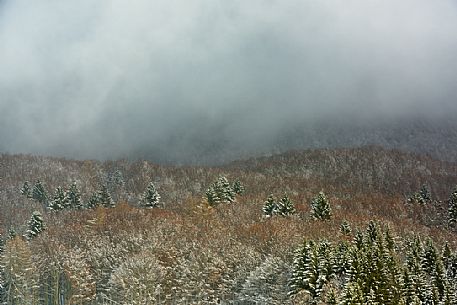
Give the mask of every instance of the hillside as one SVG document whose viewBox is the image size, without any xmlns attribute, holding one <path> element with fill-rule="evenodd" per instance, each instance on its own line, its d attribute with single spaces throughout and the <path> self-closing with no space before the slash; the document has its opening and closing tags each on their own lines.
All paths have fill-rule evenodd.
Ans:
<svg viewBox="0 0 457 305">
<path fill-rule="evenodd" d="M 102 304 L 112 299 L 123 304 L 195 304 L 216 304 L 222 300 L 239 301 L 243 304 L 287 304 L 294 300 L 301 305 L 311 301 L 305 292 L 310 289 L 302 286 L 293 297 L 289 295 L 297 257 L 294 251 L 303 245 L 303 240 L 328 241 L 332 250 L 341 241 L 350 242 L 357 239 L 358 233 L 377 229 L 381 235 L 393 234 L 397 248 L 389 250 L 400 271 L 405 258 L 400 249 L 408 250 L 408 243 L 416 238 L 425 250 L 427 238 L 431 238 L 437 250 L 447 244 L 453 252 L 457 247 L 457 236 L 454 229 L 448 226 L 447 200 L 457 181 L 457 164 L 434 159 L 430 157 L 372 146 L 360 148 L 293 151 L 268 157 L 247 159 L 216 167 L 178 166 L 157 165 L 146 161 L 81 161 L 25 155 L 1 155 L 0 231 L 6 243 L 6 263 L 26 266 L 31 273 L 21 283 L 41 283 L 38 290 L 23 289 L 33 297 L 39 296 L 47 304 L 55 304 L 59 298 L 65 299 L 65 304 Z M 105 186 L 114 200 L 112 208 L 99 207 L 91 209 L 54 211 L 19 193 L 25 181 L 33 185 L 37 180 L 41 181 L 51 201 L 55 189 L 60 186 L 64 189 L 74 181 L 81 192 L 81 201 L 85 204 L 101 186 Z M 206 191 L 219 176 L 225 176 L 230 181 L 240 180 L 247 191 L 230 204 L 208 205 L 204 199 Z M 286 193 L 295 206 L 296 214 L 287 217 L 275 216 L 266 218 L 262 210 L 269 193 L 281 198 Z M 312 219 L 310 201 L 323 190 L 331 204 L 332 214 L 329 221 L 317 221 Z M 18 236 L 27 235 L 28 223 L 33 211 L 40 211 L 47 228 L 37 237 L 30 240 L 7 237 L 13 229 Z M 160 193 L 162 207 L 146 209 L 139 206 L 140 197 L 151 181 Z M 420 189 L 423 184 L 431 191 L 431 200 L 426 204 L 405 203 L 407 198 Z M 349 288 L 347 273 L 334 272 L 337 297 L 342 298 Z M 352 229 L 343 234 L 340 227 L 344 222 Z M 366 238 L 366 246 L 377 242 Z M 445 283 L 452 284 L 455 278 L 448 278 Z"/>
</svg>

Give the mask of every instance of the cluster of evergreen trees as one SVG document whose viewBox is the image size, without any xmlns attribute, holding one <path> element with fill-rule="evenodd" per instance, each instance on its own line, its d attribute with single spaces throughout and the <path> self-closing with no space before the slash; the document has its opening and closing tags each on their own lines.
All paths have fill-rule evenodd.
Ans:
<svg viewBox="0 0 457 305">
<path fill-rule="evenodd" d="M 440 205 L 443 203 L 438 200 L 434 200 L 432 197 L 431 192 L 427 186 L 423 185 L 420 190 L 407 197 L 406 203 L 411 204 L 421 205 L 425 206 L 431 204 Z M 448 199 L 445 203 L 447 203 L 447 221 L 450 227 L 456 227 L 457 223 L 457 185 L 452 191 Z"/>
<path fill-rule="evenodd" d="M 239 180 L 234 181 L 231 185 L 229 181 L 225 176 L 220 176 L 216 181 L 211 184 L 205 193 L 206 201 L 210 206 L 214 206 L 220 203 L 231 203 L 235 201 L 237 195 L 243 195 L 245 191 L 244 187 Z"/>
<path fill-rule="evenodd" d="M 287 216 L 295 214 L 296 210 L 294 204 L 286 194 L 279 200 L 272 194 L 270 194 L 267 199 L 264 203 L 262 211 L 266 217 L 270 217 L 274 215 Z M 331 217 L 331 210 L 330 203 L 326 196 L 323 192 L 319 192 L 319 194 L 311 200 L 311 215 L 313 219 L 320 220 L 329 220 Z"/>
<path fill-rule="evenodd" d="M 357 231 L 351 243 L 344 241 L 336 245 L 332 244 L 327 241 L 305 241 L 301 247 L 296 251 L 290 285 L 292 296 L 304 292 L 309 296 L 309 303 L 314 304 L 321 302 L 328 304 L 449 304 L 457 304 L 457 253 L 452 253 L 446 243 L 442 250 L 438 250 L 430 239 L 423 241 L 416 236 L 398 243 L 387 226 L 382 227 L 374 222 L 370 222 L 365 232 Z"/>
<path fill-rule="evenodd" d="M 285 216 L 295 214 L 296 210 L 293 203 L 290 199 L 286 194 L 279 200 L 272 194 L 270 194 L 264 204 L 263 208 L 263 212 L 265 216 L 270 217 L 274 215 Z"/>
</svg>

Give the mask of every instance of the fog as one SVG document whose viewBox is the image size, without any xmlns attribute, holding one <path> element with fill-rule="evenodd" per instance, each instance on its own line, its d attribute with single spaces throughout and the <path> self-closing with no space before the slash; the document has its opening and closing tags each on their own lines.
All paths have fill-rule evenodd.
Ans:
<svg viewBox="0 0 457 305">
<path fill-rule="evenodd" d="M 137 0 L 133 1 L 119 0 L 0 0 L 0 152 L 45 154 L 83 159 L 88 158 L 114 159 L 140 157 L 163 162 L 215 162 L 272 150 L 278 141 L 282 143 L 288 130 L 336 122 L 390 122 L 419 117 L 437 121 L 457 115 L 457 0 L 254 0 L 250 1 L 232 0 Z"/>
</svg>

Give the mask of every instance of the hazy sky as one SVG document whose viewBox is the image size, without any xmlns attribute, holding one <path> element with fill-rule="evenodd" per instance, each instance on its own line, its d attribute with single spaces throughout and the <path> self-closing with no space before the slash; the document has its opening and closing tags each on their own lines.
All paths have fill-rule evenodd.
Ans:
<svg viewBox="0 0 457 305">
<path fill-rule="evenodd" d="M 312 120 L 332 120 L 338 117 L 351 120 L 378 117 L 404 116 L 409 113 L 457 114 L 457 0 L 182 0 L 0 0 L 0 151 L 54 154 L 82 158 L 115 158 L 141 155 L 154 159 L 178 159 L 205 153 L 209 154 L 242 147 L 250 148 L 279 136 L 284 128 Z"/>
</svg>

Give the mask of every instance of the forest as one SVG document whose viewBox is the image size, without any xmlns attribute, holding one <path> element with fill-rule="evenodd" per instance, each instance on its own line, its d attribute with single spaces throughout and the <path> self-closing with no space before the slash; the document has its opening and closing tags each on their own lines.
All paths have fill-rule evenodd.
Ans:
<svg viewBox="0 0 457 305">
<path fill-rule="evenodd" d="M 171 166 L 136 160 L 100 161 L 87 160 L 83 161 L 27 155 L 0 154 L 0 296 L 2 304 L 12 305 L 155 304 L 457 304 L 457 163 L 438 161 L 432 157 L 372 146 L 362 148 L 291 151 L 283 154 L 246 159 L 219 166 Z"/>
</svg>

